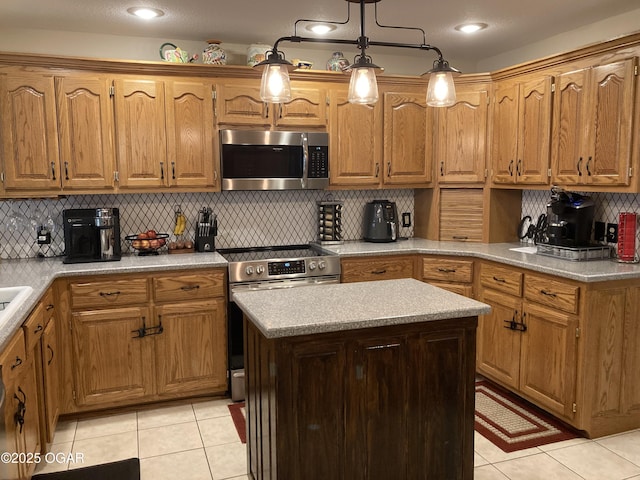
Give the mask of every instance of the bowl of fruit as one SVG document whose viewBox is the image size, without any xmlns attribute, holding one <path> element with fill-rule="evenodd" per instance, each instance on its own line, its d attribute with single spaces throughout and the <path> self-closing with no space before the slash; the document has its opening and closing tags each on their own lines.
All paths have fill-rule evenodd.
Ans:
<svg viewBox="0 0 640 480">
<path fill-rule="evenodd" d="M 141 233 L 126 236 L 125 239 L 130 243 L 132 248 L 137 251 L 139 256 L 150 255 L 158 255 L 160 249 L 166 245 L 169 234 L 165 233 L 159 233 L 154 230 L 148 230 L 145 232 L 139 232 Z"/>
</svg>

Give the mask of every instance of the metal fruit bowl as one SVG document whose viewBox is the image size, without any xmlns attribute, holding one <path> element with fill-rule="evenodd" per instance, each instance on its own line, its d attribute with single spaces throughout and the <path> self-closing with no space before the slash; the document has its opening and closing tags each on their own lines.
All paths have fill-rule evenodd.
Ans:
<svg viewBox="0 0 640 480">
<path fill-rule="evenodd" d="M 169 234 L 167 233 L 155 233 L 155 238 L 150 238 L 145 231 L 144 233 L 129 235 L 125 237 L 125 240 L 129 242 L 132 248 L 137 251 L 139 256 L 152 255 L 158 255 L 160 249 L 166 247 Z"/>
</svg>

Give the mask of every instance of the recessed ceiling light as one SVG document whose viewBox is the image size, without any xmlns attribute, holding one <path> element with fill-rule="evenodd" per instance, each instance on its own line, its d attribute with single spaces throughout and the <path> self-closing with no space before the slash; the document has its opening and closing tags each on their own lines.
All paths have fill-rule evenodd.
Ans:
<svg viewBox="0 0 640 480">
<path fill-rule="evenodd" d="M 318 34 L 322 35 L 327 33 L 336 29 L 336 26 L 331 24 L 321 23 L 314 23 L 307 26 L 306 25 L 306 29 L 315 33 Z"/>
<path fill-rule="evenodd" d="M 455 30 L 462 31 L 460 32 L 471 34 L 469 33 L 474 33 L 480 30 L 484 29 L 488 27 L 488 25 L 484 23 L 470 23 L 466 24 L 462 24 L 455 27 Z"/>
<path fill-rule="evenodd" d="M 139 17 L 145 19 L 151 19 L 165 15 L 163 11 L 158 9 L 145 7 L 132 7 L 128 9 L 127 8 L 127 12 L 131 14 Z"/>
</svg>

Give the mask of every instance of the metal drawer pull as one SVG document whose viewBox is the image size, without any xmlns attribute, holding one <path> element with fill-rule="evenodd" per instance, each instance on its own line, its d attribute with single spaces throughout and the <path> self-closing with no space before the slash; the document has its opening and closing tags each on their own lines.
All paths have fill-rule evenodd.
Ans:
<svg viewBox="0 0 640 480">
<path fill-rule="evenodd" d="M 556 297 L 557 295 L 555 293 L 547 291 L 543 289 L 544 290 L 540 290 L 540 293 L 547 296 Z"/>
<path fill-rule="evenodd" d="M 47 365 L 51 365 L 52 362 L 54 357 L 54 351 L 50 345 L 48 343 L 47 345 L 47 349 L 50 351 L 51 355 L 50 359 L 47 361 Z"/>
<path fill-rule="evenodd" d="M 493 275 L 493 279 L 498 282 L 502 283 L 506 283 L 506 280 L 503 278 L 498 277 L 494 276 Z"/>
<path fill-rule="evenodd" d="M 43 330 L 43 326 L 41 324 L 37 324 L 39 325 L 34 329 L 34 334 L 39 332 Z"/>
<path fill-rule="evenodd" d="M 19 366 L 23 363 L 22 359 L 18 356 L 16 356 L 15 362 L 10 366 L 11 370 Z"/>
<path fill-rule="evenodd" d="M 510 176 L 513 176 L 513 169 L 514 159 L 510 160 L 508 167 L 508 172 Z"/>
<path fill-rule="evenodd" d="M 46 310 L 48 311 L 54 308 L 54 305 L 53 304 L 49 304 L 46 306 Z"/>
<path fill-rule="evenodd" d="M 26 395 L 19 386 L 18 388 L 18 392 L 21 393 L 23 398 L 21 399 L 14 393 L 14 399 L 18 400 L 18 405 L 16 413 L 14 415 L 14 420 L 16 425 L 20 424 L 20 433 L 22 433 L 23 426 L 26 413 Z"/>
<path fill-rule="evenodd" d="M 189 291 L 198 289 L 201 287 L 198 285 L 189 285 L 187 286 L 183 286 L 179 288 L 184 291 Z"/>
<path fill-rule="evenodd" d="M 122 292 L 118 291 L 113 291 L 115 292 L 100 292 L 100 296 L 104 297 L 115 296 L 120 294 Z"/>
<path fill-rule="evenodd" d="M 454 235 L 451 237 L 455 240 L 467 240 L 468 238 L 468 236 L 460 236 Z"/>
<path fill-rule="evenodd" d="M 439 272 L 448 273 L 455 273 L 456 271 L 456 269 L 451 269 L 440 267 L 438 269 Z"/>
<path fill-rule="evenodd" d="M 385 269 L 381 270 L 376 270 L 371 272 L 372 274 L 377 275 L 381 275 L 386 273 L 388 271 Z"/>
</svg>

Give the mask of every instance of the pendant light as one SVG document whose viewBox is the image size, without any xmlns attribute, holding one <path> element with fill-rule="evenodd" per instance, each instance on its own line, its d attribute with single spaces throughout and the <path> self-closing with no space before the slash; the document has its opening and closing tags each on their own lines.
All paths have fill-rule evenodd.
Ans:
<svg viewBox="0 0 640 480">
<path fill-rule="evenodd" d="M 348 101 L 355 104 L 372 104 L 378 102 L 378 91 L 376 74 L 384 70 L 373 63 L 371 58 L 364 51 L 370 46 L 380 46 L 418 49 L 435 51 L 439 58 L 433 63 L 433 68 L 423 75 L 430 75 L 426 98 L 428 106 L 445 107 L 454 104 L 456 98 L 453 76 L 461 72 L 450 66 L 438 48 L 426 43 L 426 35 L 423 29 L 414 27 L 385 26 L 379 23 L 377 16 L 377 3 L 381 0 L 345 0 L 349 3 L 358 3 L 360 7 L 360 36 L 355 40 L 331 39 L 302 37 L 297 35 L 297 23 L 302 22 L 318 22 L 318 20 L 299 19 L 295 23 L 293 36 L 279 38 L 272 49 L 266 52 L 266 59 L 253 67 L 263 69 L 260 94 L 263 101 L 273 103 L 288 102 L 291 98 L 289 72 L 295 68 L 278 49 L 278 44 L 282 41 L 297 43 L 306 42 L 356 45 L 360 52 L 355 58 L 353 64 L 344 71 L 351 70 L 351 75 L 348 96 Z M 372 41 L 365 35 L 365 6 L 369 3 L 375 3 L 375 22 L 378 27 L 400 29 L 421 31 L 423 40 L 422 44 L 412 44 Z M 330 24 L 347 24 L 350 18 L 350 5 L 348 5 L 347 20 L 342 22 L 322 22 Z"/>
</svg>

